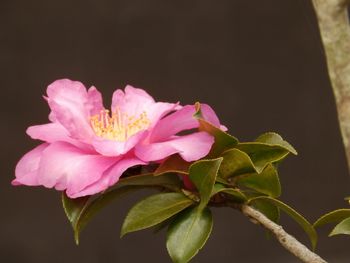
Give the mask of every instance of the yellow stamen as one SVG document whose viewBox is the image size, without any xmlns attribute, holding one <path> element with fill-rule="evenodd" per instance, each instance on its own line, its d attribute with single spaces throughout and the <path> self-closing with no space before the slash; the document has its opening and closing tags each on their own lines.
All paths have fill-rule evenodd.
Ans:
<svg viewBox="0 0 350 263">
<path fill-rule="evenodd" d="M 98 114 L 95 115 L 90 118 L 90 122 L 93 129 L 96 135 L 103 138 L 108 139 L 120 141 L 126 141 L 130 137 L 140 131 L 149 127 L 150 121 L 147 116 L 146 112 L 142 112 L 138 117 L 134 116 L 130 116 L 127 114 L 122 112 L 117 108 L 115 112 L 110 115 L 108 110 L 103 110 Z"/>
</svg>

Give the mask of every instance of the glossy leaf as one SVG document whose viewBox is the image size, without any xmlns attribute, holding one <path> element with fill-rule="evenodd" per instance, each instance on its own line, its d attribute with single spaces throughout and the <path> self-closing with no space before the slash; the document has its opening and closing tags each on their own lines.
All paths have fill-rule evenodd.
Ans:
<svg viewBox="0 0 350 263">
<path fill-rule="evenodd" d="M 185 263 L 190 261 L 198 252 L 204 245 L 209 237 L 213 226 L 213 221 L 211 212 L 207 207 L 203 210 L 198 207 L 193 207 L 195 208 L 188 209 L 183 212 L 176 217 L 169 227 L 167 234 L 167 243 L 166 243 L 168 252 L 174 263 Z"/>
<path fill-rule="evenodd" d="M 332 231 L 329 236 L 339 235 L 340 234 L 350 235 L 350 217 L 345 219 L 338 224 L 336 226 Z"/>
<path fill-rule="evenodd" d="M 163 173 L 162 175 L 156 176 L 152 174 L 146 174 L 131 176 L 120 179 L 116 185 L 116 187 L 128 186 L 132 185 L 137 186 L 159 186 L 167 188 L 171 190 L 178 190 L 182 187 L 182 183 L 178 176 L 176 174 L 172 173 Z"/>
<path fill-rule="evenodd" d="M 265 144 L 254 142 L 248 142 L 244 143 L 240 143 L 235 147 L 238 149 L 246 153 L 251 159 L 257 172 L 261 173 L 268 164 L 278 162 L 284 159 L 289 153 L 288 151 L 280 147 L 272 146 L 267 145 Z"/>
<path fill-rule="evenodd" d="M 253 207 L 262 213 L 273 222 L 277 223 L 279 222 L 280 214 L 279 208 L 277 207 L 273 204 L 265 200 L 262 200 L 256 199 L 250 202 Z"/>
<path fill-rule="evenodd" d="M 247 200 L 247 198 L 244 194 L 244 193 L 239 190 L 240 189 L 228 188 L 222 184 L 216 183 L 213 188 L 213 190 L 211 196 L 213 196 L 216 194 L 220 193 L 224 193 L 229 195 L 234 199 L 239 202 L 243 202 Z"/>
<path fill-rule="evenodd" d="M 128 233 L 140 230 L 154 226 L 160 223 L 178 213 L 193 204 L 194 202 L 181 193 L 162 193 L 153 195 L 139 202 L 131 208 L 129 212 L 124 221 L 121 232 L 121 237 Z"/>
<path fill-rule="evenodd" d="M 200 198 L 199 198 L 197 193 L 184 189 L 181 189 L 181 192 L 190 199 L 194 201 L 195 202 L 199 203 L 200 202 Z"/>
<path fill-rule="evenodd" d="M 249 203 L 253 202 L 257 200 L 263 200 L 269 202 L 277 207 L 290 216 L 295 221 L 301 226 L 308 236 L 311 242 L 313 249 L 315 249 L 317 242 L 317 234 L 313 226 L 301 215 L 292 208 L 286 204 L 278 200 L 271 197 L 267 197 L 261 196 L 262 197 L 257 197 L 250 200 Z"/>
<path fill-rule="evenodd" d="M 219 177 L 226 178 L 227 178 L 243 174 L 257 172 L 253 163 L 249 156 L 244 152 L 238 149 L 233 148 L 226 151 L 222 154 L 223 160 L 220 167 L 219 172 Z"/>
<path fill-rule="evenodd" d="M 66 215 L 68 219 L 72 224 L 77 221 L 80 215 L 82 208 L 86 206 L 89 201 L 93 199 L 89 196 L 86 196 L 78 198 L 72 199 L 68 198 L 68 196 L 64 193 L 66 192 L 62 192 L 62 204 Z"/>
<path fill-rule="evenodd" d="M 231 185 L 232 183 L 227 181 L 227 180 L 222 178 L 218 176 L 216 178 L 216 182 L 226 185 Z"/>
<path fill-rule="evenodd" d="M 112 201 L 122 197 L 127 194 L 145 188 L 164 187 L 174 191 L 180 191 L 182 183 L 176 174 L 167 173 L 159 176 L 155 176 L 152 174 L 145 174 L 134 176 L 130 176 L 120 179 L 116 185 L 116 188 L 95 196 L 73 199 L 69 199 L 64 193 L 62 197 L 63 206 L 66 214 L 73 227 L 75 239 L 77 244 L 79 243 L 79 234 L 87 224 L 93 217 L 97 213 Z"/>
<path fill-rule="evenodd" d="M 218 159 L 206 160 L 201 160 L 196 162 L 190 166 L 189 173 L 189 177 L 199 191 L 200 197 L 201 199 L 199 207 L 202 209 L 207 205 L 210 199 L 211 195 L 216 179 L 219 167 L 222 161 L 222 158 L 216 158 Z"/>
<path fill-rule="evenodd" d="M 292 145 L 291 145 L 286 141 L 278 134 L 273 132 L 268 132 L 259 136 L 255 141 L 258 142 L 265 143 L 271 146 L 279 146 L 285 149 L 291 153 L 295 155 L 297 155 L 297 152 Z"/>
<path fill-rule="evenodd" d="M 196 112 L 193 116 L 198 119 L 200 125 L 199 130 L 207 132 L 215 137 L 215 141 L 209 154 L 209 157 L 212 158 L 218 157 L 221 153 L 228 149 L 233 148 L 238 143 L 238 139 L 231 135 L 225 132 L 219 128 L 213 125 L 207 121 L 203 119 L 202 114 L 200 108 L 200 103 L 196 103 Z"/>
<path fill-rule="evenodd" d="M 255 173 L 242 175 L 234 178 L 236 179 L 236 184 L 240 187 L 244 187 L 252 189 L 256 191 L 273 197 L 277 197 L 281 195 L 281 187 L 277 171 L 273 165 L 269 164 L 260 174 Z"/>
<path fill-rule="evenodd" d="M 176 215 L 174 216 L 169 218 L 161 222 L 154 226 L 152 231 L 156 234 L 157 233 L 168 227 Z"/>
<path fill-rule="evenodd" d="M 345 219 L 350 217 L 350 209 L 339 209 L 334 211 L 333 211 L 324 215 L 317 220 L 314 224 L 314 227 L 319 227 L 326 224 L 331 223 L 337 223 Z"/>
<path fill-rule="evenodd" d="M 188 174 L 188 170 L 191 164 L 191 163 L 185 161 L 177 154 L 173 155 L 171 155 L 171 156 L 161 163 L 154 173 L 157 177 L 158 176 L 162 174 L 171 172 L 175 173 L 184 174 Z"/>
<path fill-rule="evenodd" d="M 98 196 L 97 198 L 93 197 L 86 197 L 75 199 L 71 199 L 67 197 L 65 193 L 62 194 L 62 201 L 65 212 L 67 217 L 71 223 L 73 228 L 76 244 L 79 244 L 79 237 L 80 233 L 90 220 L 103 208 L 112 201 L 117 199 L 129 193 L 144 188 L 141 186 L 125 186 L 127 187 L 118 188 L 107 192 Z"/>
<path fill-rule="evenodd" d="M 271 133 L 266 133 L 260 136 L 253 142 L 239 143 L 235 148 L 239 149 L 244 152 L 248 154 L 254 164 L 256 170 L 259 174 L 269 163 L 276 163 L 282 160 L 290 153 L 297 155 L 296 150 L 287 142 L 282 139 L 282 137 L 275 133 L 269 132 Z"/>
</svg>

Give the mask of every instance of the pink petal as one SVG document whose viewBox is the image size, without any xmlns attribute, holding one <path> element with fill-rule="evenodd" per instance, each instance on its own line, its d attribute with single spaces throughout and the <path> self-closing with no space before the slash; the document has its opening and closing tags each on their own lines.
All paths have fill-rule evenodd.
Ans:
<svg viewBox="0 0 350 263">
<path fill-rule="evenodd" d="M 125 89 L 125 94 L 121 89 L 116 90 L 113 94 L 112 103 L 112 111 L 116 111 L 118 109 L 125 113 L 126 113 L 130 116 L 136 116 L 143 112 L 146 109 L 155 103 L 154 99 L 146 92 L 141 89 L 134 88 L 128 85 Z"/>
<path fill-rule="evenodd" d="M 39 185 L 37 178 L 37 172 L 42 154 L 43 151 L 47 148 L 49 144 L 45 143 L 38 146 L 23 156 L 16 166 L 15 173 L 16 178 L 12 181 L 13 186 L 14 185 L 28 185 L 30 186 Z"/>
<path fill-rule="evenodd" d="M 99 180 L 104 172 L 115 163 L 119 159 L 106 157 L 99 155 L 88 154 L 84 151 L 64 142 L 55 142 L 46 148 L 42 154 L 38 172 L 38 182 L 46 187 L 50 188 L 54 187 L 58 190 L 67 190 L 67 194 L 72 195 L 80 191 L 89 185 Z"/>
<path fill-rule="evenodd" d="M 201 104 L 201 110 L 203 119 L 207 121 L 217 127 L 224 131 L 226 131 L 228 130 L 226 126 L 220 124 L 220 122 L 218 117 L 215 112 L 209 105 L 205 104 Z"/>
<path fill-rule="evenodd" d="M 195 128 L 199 126 L 198 122 L 193 116 L 195 112 L 195 105 L 186 105 L 181 109 L 160 120 L 154 128 L 151 135 L 150 141 L 152 142 L 161 141 L 184 130 L 187 130 Z"/>
<path fill-rule="evenodd" d="M 82 83 L 65 79 L 58 80 L 49 85 L 47 89 L 48 98 L 47 99 L 54 116 L 54 118 L 64 126 L 70 134 L 71 137 L 88 142 L 91 138 L 94 135 L 89 122 L 90 113 L 89 112 L 89 101 L 86 89 Z"/>
<path fill-rule="evenodd" d="M 137 89 L 130 86 L 125 87 L 125 93 L 121 90 L 116 90 L 113 95 L 112 104 L 112 111 L 120 110 L 121 112 L 126 114 L 137 118 L 141 113 L 145 112 L 148 120 L 150 121 L 149 129 L 152 129 L 155 124 L 163 117 L 167 114 L 179 108 L 178 103 L 155 102 L 153 98 L 145 91 L 141 89 Z"/>
<path fill-rule="evenodd" d="M 26 132 L 32 139 L 36 139 L 48 142 L 60 141 L 64 141 L 68 140 L 69 133 L 68 132 L 61 124 L 57 123 L 47 123 L 49 124 L 38 125 L 32 126 L 28 128 Z"/>
<path fill-rule="evenodd" d="M 215 112 L 209 105 L 205 104 L 201 104 L 201 110 L 203 119 L 209 122 L 215 126 L 218 127 L 220 127 L 220 122 Z"/>
<path fill-rule="evenodd" d="M 90 87 L 87 93 L 88 99 L 88 103 L 86 104 L 88 112 L 89 112 L 91 116 L 95 115 L 100 113 L 101 110 L 104 110 L 102 94 L 96 89 L 97 88 L 93 86 L 91 87 Z M 52 122 L 57 122 L 54 112 L 51 111 L 49 115 L 49 120 Z M 48 100 L 48 98 L 44 96 L 45 100 L 49 101 Z"/>
<path fill-rule="evenodd" d="M 67 142 L 76 146 L 82 149 L 92 151 L 93 149 L 90 145 L 86 144 L 74 139 L 70 138 L 68 132 L 61 124 L 57 123 L 47 123 L 49 124 L 38 125 L 29 127 L 26 132 L 32 139 L 36 139 L 47 142 L 52 143 L 52 142 L 61 141 Z"/>
<path fill-rule="evenodd" d="M 115 184 L 119 179 L 122 174 L 129 168 L 133 166 L 146 164 L 146 163 L 134 157 L 128 157 L 130 158 L 125 158 L 119 161 L 112 167 L 105 172 L 101 178 L 101 179 L 94 183 L 88 186 L 79 192 L 72 194 L 67 193 L 69 197 L 74 198 L 75 198 L 88 195 L 92 195 L 101 192 L 105 190 L 109 187 Z"/>
<path fill-rule="evenodd" d="M 89 88 L 88 93 L 88 110 L 91 116 L 95 115 L 100 113 L 101 110 L 104 110 L 103 101 L 101 93 L 93 86 Z"/>
<path fill-rule="evenodd" d="M 146 109 L 145 110 L 146 114 L 147 112 L 147 117 L 150 121 L 151 122 L 150 129 L 152 129 L 158 122 L 158 121 L 169 113 L 173 111 L 179 106 L 177 102 L 176 104 L 172 103 L 158 102 L 156 103 L 155 103 Z"/>
<path fill-rule="evenodd" d="M 55 116 L 54 112 L 50 111 L 52 112 L 50 112 L 48 117 L 51 122 L 57 122 L 57 120 Z"/>
<path fill-rule="evenodd" d="M 224 125 L 220 125 L 220 129 L 223 131 L 227 131 L 229 129 Z"/>
<path fill-rule="evenodd" d="M 147 136 L 148 132 L 146 131 L 142 131 L 135 134 L 125 141 L 122 141 L 110 140 L 97 137 L 92 141 L 92 144 L 96 150 L 96 151 L 105 156 L 119 156 L 126 153 L 130 150 Z"/>
<path fill-rule="evenodd" d="M 135 149 L 135 153 L 137 157 L 144 161 L 154 161 L 161 160 L 175 153 L 179 153 L 184 160 L 189 162 L 200 159 L 208 154 L 214 141 L 214 138 L 206 132 L 197 132 L 189 135 L 177 137 L 177 138 L 162 142 L 157 143 L 153 143 L 141 145 L 137 145 Z"/>
<path fill-rule="evenodd" d="M 151 142 L 161 141 L 166 139 L 173 135 L 175 135 L 180 132 L 186 130 L 194 129 L 199 127 L 199 123 L 193 115 L 195 114 L 196 110 L 194 105 L 186 105 L 179 110 L 160 120 L 154 128 L 150 137 Z M 220 125 L 219 119 L 213 110 L 209 105 L 205 104 L 201 104 L 201 109 L 203 118 L 215 126 L 220 127 L 223 131 L 228 129 L 224 126 Z"/>
</svg>

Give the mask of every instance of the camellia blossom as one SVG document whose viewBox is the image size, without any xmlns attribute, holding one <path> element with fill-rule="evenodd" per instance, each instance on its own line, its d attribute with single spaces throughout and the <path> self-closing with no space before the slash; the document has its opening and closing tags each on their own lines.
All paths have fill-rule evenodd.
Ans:
<svg viewBox="0 0 350 263">
<path fill-rule="evenodd" d="M 195 131 L 186 135 L 179 135 L 180 131 L 196 129 L 200 124 L 193 116 L 195 109 L 194 105 L 181 106 L 177 103 L 155 102 L 153 98 L 143 90 L 127 86 L 124 91 L 119 89 L 114 92 L 110 111 L 104 108 L 100 92 L 94 86 L 88 89 L 80 82 L 63 79 L 54 82 L 48 86 L 46 99 L 51 110 L 49 117 L 50 123 L 29 127 L 26 132 L 31 138 L 43 141 L 43 143 L 22 157 L 16 167 L 16 178 L 12 181 L 12 185 L 26 185 L 33 186 L 40 185 L 66 192 L 70 199 L 98 193 L 115 184 L 128 168 L 139 165 L 146 165 L 152 162 L 160 162 L 170 155 L 178 154 L 187 162 L 195 161 L 207 155 L 214 141 L 213 137 L 204 131 Z M 214 111 L 206 104 L 201 105 L 203 117 L 217 127 L 222 127 Z"/>
</svg>

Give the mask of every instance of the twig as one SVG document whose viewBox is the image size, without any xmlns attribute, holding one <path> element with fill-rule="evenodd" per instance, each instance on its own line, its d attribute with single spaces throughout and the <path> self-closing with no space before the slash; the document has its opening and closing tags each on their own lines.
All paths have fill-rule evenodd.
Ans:
<svg viewBox="0 0 350 263">
<path fill-rule="evenodd" d="M 302 262 L 309 263 L 328 263 L 318 255 L 310 250 L 304 245 L 295 238 L 289 234 L 279 225 L 269 219 L 263 214 L 249 205 L 233 202 L 227 201 L 215 203 L 210 203 L 211 206 L 220 207 L 230 207 L 240 211 L 246 216 L 255 224 L 261 225 L 266 229 L 273 233 L 276 238 L 281 244 L 284 248 L 301 260 Z"/>
<path fill-rule="evenodd" d="M 331 82 L 337 106 L 339 124 L 346 153 L 349 169 L 350 171 L 350 28 L 347 7 L 349 0 L 312 0 L 317 17 L 321 36 L 326 55 L 329 75 Z"/>
<path fill-rule="evenodd" d="M 296 239 L 285 231 L 281 226 L 268 219 L 265 215 L 251 207 L 247 205 L 242 205 L 240 208 L 243 214 L 250 218 L 253 223 L 259 224 L 273 233 L 278 241 L 280 242 L 283 247 L 293 254 L 302 261 L 308 263 L 327 263 L 322 258 L 310 250 Z"/>
</svg>

